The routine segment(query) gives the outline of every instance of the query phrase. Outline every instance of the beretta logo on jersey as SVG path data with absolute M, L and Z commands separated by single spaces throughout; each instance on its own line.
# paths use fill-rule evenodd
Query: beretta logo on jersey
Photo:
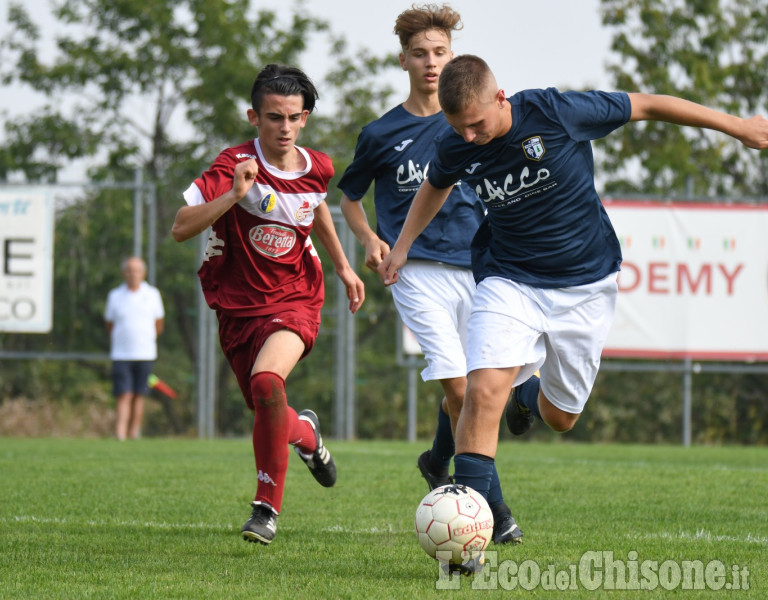
M 296 239 L 296 231 L 287 227 L 276 225 L 259 225 L 252 228 L 249 233 L 250 242 L 257 251 L 264 255 L 272 257 L 278 257 L 287 254 L 294 246 Z
M 269 213 L 274 209 L 276 201 L 276 197 L 273 193 L 269 192 L 260 200 L 259 206 L 260 210 L 264 213 Z
M 523 142 L 523 148 L 526 155 L 530 159 L 538 161 L 543 157 L 545 150 L 542 140 L 538 135 L 533 137 L 529 138 Z

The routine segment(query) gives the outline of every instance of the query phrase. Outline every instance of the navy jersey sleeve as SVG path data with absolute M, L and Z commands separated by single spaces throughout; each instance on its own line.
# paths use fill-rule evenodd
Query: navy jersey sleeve
M 451 129 L 446 129 L 435 140 L 435 156 L 431 164 L 427 177 L 430 184 L 438 189 L 444 189 L 452 186 L 462 178 L 462 160 L 467 153 L 460 150 L 470 146 L 465 144 L 463 139 Z
M 376 175 L 374 166 L 378 161 L 376 156 L 377 146 L 366 125 L 362 130 L 358 138 L 353 161 L 348 166 L 338 184 L 338 188 L 349 198 L 354 201 L 361 200 L 368 190 Z
M 628 94 L 621 92 L 605 92 L 601 91 L 579 92 L 569 91 L 561 94 L 552 94 L 552 108 L 558 121 L 562 123 L 571 138 L 577 141 L 588 141 L 602 138 L 629 121 L 631 114 L 631 106 Z

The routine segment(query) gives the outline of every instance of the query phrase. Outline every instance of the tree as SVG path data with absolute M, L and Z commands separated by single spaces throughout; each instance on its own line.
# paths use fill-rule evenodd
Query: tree
M 40 31 L 22 6 L 14 3 L 8 8 L 12 34 L 2 42 L 4 83 L 20 82 L 54 99 L 41 113 L 49 116 L 40 124 L 33 118 L 18 120 L 9 129 L 3 171 L 22 170 L 28 179 L 53 181 L 64 160 L 100 153 L 104 166 L 117 170 L 143 166 L 154 181 L 164 181 L 171 172 L 200 161 L 213 148 L 247 134 L 247 127 L 240 113 L 258 67 L 268 62 L 297 62 L 310 35 L 327 29 L 326 22 L 310 17 L 300 17 L 301 2 L 288 30 L 280 29 L 274 11 L 253 12 L 249 1 L 201 0 L 170 1 L 71 0 L 58 5 L 52 12 L 62 27 L 56 40 L 57 54 L 51 65 L 41 61 Z
M 612 46 L 618 57 L 607 66 L 617 89 L 675 95 L 740 116 L 748 116 L 768 110 L 768 87 L 764 84 L 768 67 L 768 15 L 765 0 L 601 0 L 602 23 L 615 31 Z M 652 194 L 682 194 L 692 185 L 693 194 L 699 196 L 768 196 L 768 153 L 749 151 L 736 141 L 711 131 L 682 128 L 655 122 L 644 122 L 625 127 L 597 144 L 607 155 L 598 170 L 607 179 L 606 190 Z
M 601 0 L 602 23 L 614 31 L 612 47 L 617 56 L 608 64 L 616 89 L 675 95 L 743 117 L 768 112 L 768 88 L 765 83 L 768 70 L 768 12 L 765 0 Z M 719 133 L 654 122 L 633 123 L 597 142 L 603 154 L 597 171 L 605 178 L 605 190 L 609 195 L 630 193 L 651 195 L 740 198 L 768 196 L 768 153 L 747 150 L 738 142 Z M 662 373 L 640 375 L 625 373 L 601 373 L 590 402 L 595 408 L 580 424 L 581 429 L 614 429 L 607 437 L 621 439 L 639 423 L 649 423 L 653 426 L 636 431 L 634 440 L 657 441 L 675 430 L 680 421 L 677 377 Z M 697 391 L 694 437 L 703 442 L 738 441 L 764 443 L 768 410 L 755 399 L 765 397 L 768 377 L 756 375 L 709 375 L 696 377 Z

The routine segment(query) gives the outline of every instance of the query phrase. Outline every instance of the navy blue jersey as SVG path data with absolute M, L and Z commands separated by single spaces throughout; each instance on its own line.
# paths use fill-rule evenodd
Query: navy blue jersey
M 590 140 L 600 138 L 629 121 L 631 110 L 629 98 L 625 93 L 590 92 L 560 92 L 551 88 L 544 90 L 526 90 L 509 97 L 512 113 L 512 127 L 507 134 L 484 145 L 467 144 L 456 132 L 449 131 L 436 141 L 437 149 L 429 173 L 430 184 L 444 189 L 460 178 L 472 187 L 489 211 L 472 244 L 472 263 L 476 282 L 493 275 L 542 288 L 570 287 L 595 282 L 618 270 L 621 262 L 620 244 L 594 186 L 594 165 Z
M 338 186 L 351 200 L 361 200 L 374 180 L 374 200 L 377 222 L 377 235 L 392 247 L 401 230 L 416 191 L 427 176 L 430 160 L 434 152 L 434 139 L 443 129 L 449 128 L 442 113 L 424 117 L 413 116 L 400 105 L 363 128 L 358 139 L 354 159 L 343 175 Z M 409 259 L 424 259 L 467 268 L 471 266 L 470 243 L 484 215 L 483 206 L 468 185 L 458 182 L 444 205 L 431 223 L 414 242 L 408 254 Z

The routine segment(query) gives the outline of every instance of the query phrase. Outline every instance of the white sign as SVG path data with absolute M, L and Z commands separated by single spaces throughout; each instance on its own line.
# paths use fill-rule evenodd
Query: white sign
M 605 206 L 621 243 L 624 258 L 619 275 L 619 295 L 615 320 L 603 354 L 609 357 L 667 358 L 690 358 L 698 360 L 768 360 L 768 210 L 767 206 L 651 203 L 606 201 Z
M 0 188 L 0 332 L 46 333 L 52 329 L 52 294 L 54 207 L 50 191 L 42 188 Z

